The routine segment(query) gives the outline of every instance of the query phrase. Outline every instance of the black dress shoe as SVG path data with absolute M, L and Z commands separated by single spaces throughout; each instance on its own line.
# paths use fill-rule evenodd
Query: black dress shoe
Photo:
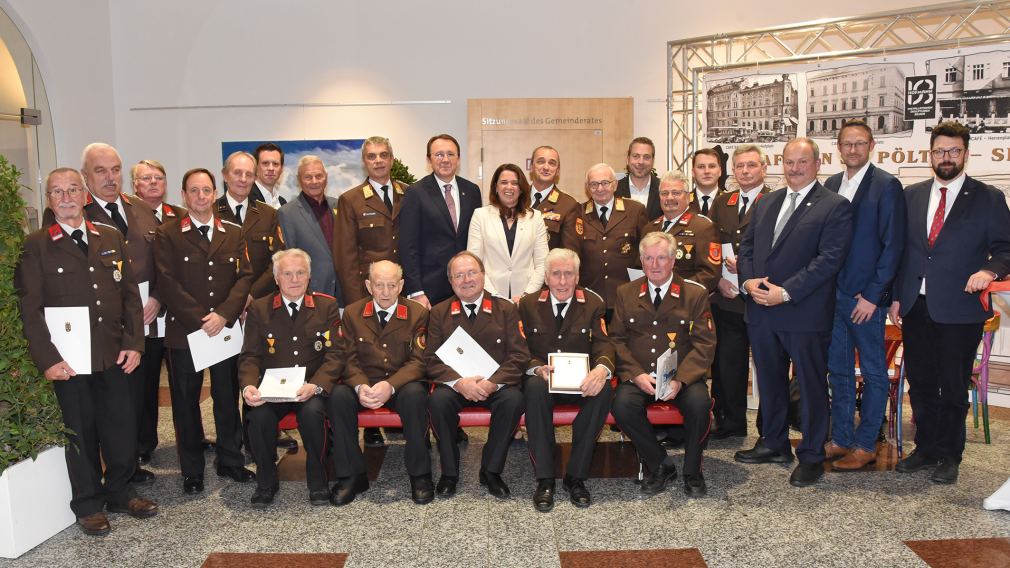
M 384 447 L 385 443 L 383 436 L 379 428 L 365 428 L 363 436 L 365 447 L 375 448 Z
M 273 502 L 275 496 L 278 491 L 278 485 L 264 488 L 262 487 L 257 487 L 250 499 L 252 508 L 260 509 L 265 508 Z
M 256 478 L 255 473 L 248 469 L 241 466 L 222 466 L 218 465 L 216 470 L 219 477 L 228 477 L 237 482 L 243 483 L 252 481 Z
M 952 484 L 956 482 L 959 474 L 959 464 L 955 460 L 944 458 L 939 460 L 939 464 L 930 476 L 930 480 L 935 483 L 944 484 Z
M 554 496 L 556 487 L 554 478 L 542 479 L 538 480 L 537 486 L 533 496 L 533 502 L 537 511 L 544 512 L 550 512 L 554 506 Z
M 365 491 L 369 488 L 369 483 L 366 474 L 362 473 L 352 477 L 341 480 L 333 489 L 329 500 L 332 505 L 337 506 L 342 506 L 351 503 L 357 495 Z
M 575 506 L 579 508 L 588 508 L 591 504 L 591 496 L 582 479 L 576 479 L 566 475 L 563 479 L 562 487 L 569 495 L 570 502 Z
M 824 471 L 822 462 L 800 462 L 796 467 L 790 476 L 789 483 L 796 487 L 806 487 L 812 485 L 818 481 L 823 477 Z
M 186 494 L 194 494 L 204 492 L 204 482 L 202 477 L 189 477 L 183 476 L 183 489 Z
M 421 505 L 428 504 L 434 500 L 434 486 L 430 474 L 416 477 L 411 477 L 410 481 L 411 489 L 411 497 L 414 503 Z
M 449 498 L 455 495 L 458 481 L 458 477 L 446 476 L 444 475 L 439 478 L 435 491 L 438 496 L 444 498 Z
M 216 452 L 216 444 L 214 441 L 204 438 L 201 443 L 203 451 L 208 452 Z
M 906 473 L 910 473 L 936 466 L 940 463 L 940 460 L 928 456 L 922 452 L 915 450 L 906 458 L 899 461 L 895 467 L 895 472 Z
M 309 492 L 309 500 L 311 505 L 318 506 L 326 505 L 329 503 L 330 491 L 329 489 L 313 490 Z
M 153 483 L 155 478 L 155 474 L 148 470 L 138 467 L 137 467 L 130 479 L 130 483 L 141 485 Z
M 661 463 L 658 467 L 647 476 L 642 482 L 639 490 L 647 495 L 654 495 L 662 492 L 669 481 L 676 479 L 677 474 L 676 467 L 672 464 Z
M 510 492 L 509 488 L 498 473 L 488 472 L 482 469 L 479 472 L 479 481 L 481 485 L 487 486 L 489 494 L 499 499 L 506 499 L 510 498 Z
M 684 444 L 684 440 L 679 438 L 675 438 L 667 436 L 659 440 L 660 445 L 665 449 L 676 449 L 682 447 Z
M 745 438 L 747 435 L 746 429 L 730 429 L 718 428 L 709 433 L 709 437 L 713 440 L 721 440 L 731 438 Z
M 298 441 L 296 440 L 286 432 L 282 431 L 278 434 L 277 443 L 278 448 L 286 449 L 289 453 L 292 451 L 297 451 L 298 445 Z
M 465 444 L 469 442 L 469 438 L 468 435 L 462 427 L 458 427 L 456 435 L 456 442 L 459 444 Z
M 772 463 L 791 463 L 794 458 L 792 451 L 788 450 L 784 453 L 766 447 L 763 438 L 759 439 L 753 448 L 749 450 L 742 450 L 738 451 L 733 455 L 736 462 L 751 464 Z
M 701 472 L 694 474 L 684 474 L 684 490 L 686 495 L 690 497 L 703 497 L 707 495 L 707 486 Z
M 143 452 L 139 452 L 137 459 L 138 465 L 145 465 L 151 462 L 152 455 L 150 451 Z

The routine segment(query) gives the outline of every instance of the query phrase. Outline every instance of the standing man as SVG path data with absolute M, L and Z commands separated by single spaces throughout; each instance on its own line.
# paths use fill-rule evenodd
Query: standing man
M 323 162 L 316 155 L 306 155 L 299 160 L 297 172 L 301 194 L 278 210 L 278 220 L 286 247 L 300 248 L 310 255 L 312 264 L 310 288 L 337 298 L 342 305 L 339 285 L 336 274 L 335 262 L 337 245 L 335 232 L 337 199 L 325 195 L 328 178 Z
M 136 467 L 135 415 L 127 383 L 140 362 L 144 341 L 141 303 L 122 235 L 114 228 L 84 220 L 83 209 L 87 193 L 80 174 L 69 168 L 57 168 L 46 177 L 46 195 L 55 219 L 51 225 L 28 235 L 15 275 L 15 287 L 19 295 L 21 316 L 32 359 L 48 381 L 52 381 L 66 427 L 71 430 L 65 455 L 72 492 L 71 507 L 84 534 L 105 535 L 111 530 L 104 511 L 123 512 L 142 518 L 157 514 L 158 504 L 138 496 L 129 482 Z M 45 316 L 45 308 L 87 306 L 91 337 L 90 372 L 72 368 L 53 344 Z
M 877 441 L 887 402 L 890 384 L 885 353 L 885 320 L 891 300 L 892 284 L 904 249 L 907 218 L 902 185 L 895 177 L 871 164 L 869 159 L 874 147 L 873 133 L 864 121 L 857 119 L 846 123 L 839 132 L 837 142 L 839 154 L 846 167 L 845 171 L 831 176 L 824 186 L 851 201 L 853 210 L 853 241 L 842 269 L 838 276 L 828 367 L 831 390 L 831 439 L 824 450 L 828 460 L 837 459 L 832 469 L 844 471 L 858 470 L 875 461 Z M 856 384 L 855 375 L 855 351 L 859 352 L 859 365 L 863 381 L 859 427 L 854 429 Z
M 518 310 L 509 300 L 492 296 L 484 289 L 484 269 L 482 261 L 469 251 L 461 251 L 452 257 L 447 265 L 447 275 L 455 294 L 431 310 L 424 358 L 428 376 L 437 385 L 429 398 L 430 420 L 436 436 L 442 471 L 435 493 L 447 499 L 455 494 L 459 475 L 459 450 L 454 438 L 459 422 L 459 411 L 464 407 L 479 406 L 491 409 L 491 420 L 487 442 L 482 453 L 479 480 L 492 496 L 502 499 L 510 498 L 510 489 L 501 477 L 512 436 L 524 411 L 523 396 L 519 388 L 520 379 L 529 366 L 530 354 L 519 327 Z M 435 353 L 457 328 L 462 328 L 499 366 L 491 376 L 461 376 Z
M 155 243 L 155 258 L 161 290 L 170 315 L 167 323 L 165 345 L 169 350 L 169 376 L 173 413 L 184 491 L 192 495 L 203 491 L 205 461 L 202 447 L 199 404 L 204 372 L 195 370 L 187 336 L 200 329 L 212 338 L 235 324 L 245 307 L 252 279 L 245 245 L 241 238 L 241 226 L 214 216 L 215 179 L 207 169 L 189 170 L 183 177 L 183 196 L 190 215 L 178 221 L 159 226 Z M 214 418 L 217 432 L 216 451 L 216 474 L 241 482 L 252 481 L 256 476 L 243 466 L 238 401 L 237 355 L 210 366 Z
M 698 497 L 708 494 L 702 471 L 702 452 L 711 422 L 710 411 L 712 403 L 705 380 L 715 353 L 715 334 L 706 290 L 701 284 L 682 278 L 674 272 L 676 239 L 668 233 L 652 232 L 642 239 L 639 249 L 645 276 L 620 287 L 611 330 L 617 356 L 617 372 L 622 381 L 617 387 L 612 412 L 620 429 L 630 437 L 649 472 L 639 488 L 643 494 L 654 495 L 664 490 L 666 483 L 676 478 L 676 469 L 672 459 L 657 439 L 654 430 L 647 417 L 647 405 L 655 400 L 657 360 L 668 348 L 676 353 L 676 370 L 671 382 L 671 392 L 663 399 L 675 403 L 684 417 L 685 443 L 684 468 L 684 489 L 687 496 Z
M 690 192 L 687 188 L 688 180 L 681 172 L 672 171 L 666 173 L 659 182 L 659 195 L 662 215 L 649 223 L 644 230 L 645 234 L 655 231 L 665 232 L 674 236 L 677 244 L 675 271 L 682 278 L 695 281 L 703 285 L 710 293 L 715 291 L 721 267 L 721 248 L 718 242 L 713 223 L 703 215 L 689 211 Z
M 576 223 L 580 213 L 580 205 L 573 197 L 555 186 L 560 177 L 560 156 L 555 148 L 548 146 L 539 146 L 533 152 L 529 173 L 531 181 L 531 208 L 541 211 L 548 233 L 548 249 L 563 247 L 577 251 L 579 237 L 576 232 Z
M 389 260 L 379 260 L 371 264 L 365 284 L 370 295 L 349 305 L 344 313 L 342 332 L 350 344 L 343 382 L 352 389 L 356 399 L 353 404 L 355 420 L 350 429 L 355 445 L 357 428 L 356 412 L 358 408 L 376 409 L 384 406 L 395 410 L 401 417 L 406 445 L 404 459 L 410 482 L 412 500 L 418 504 L 427 504 L 434 499 L 430 454 L 427 447 L 428 415 L 428 397 L 423 356 L 428 319 L 428 310 L 416 302 L 400 296 L 403 286 L 402 269 Z
M 826 190 L 817 180 L 820 153 L 816 143 L 808 138 L 795 138 L 786 144 L 783 153 L 783 166 L 787 187 L 759 200 L 742 241 L 737 265 L 742 291 L 746 296 L 746 318 L 758 379 L 763 436 L 752 449 L 736 452 L 735 460 L 744 463 L 791 463 L 793 454 L 788 435 L 789 371 L 791 362 L 800 387 L 803 438 L 797 449 L 800 462 L 790 477 L 790 484 L 799 487 L 811 486 L 823 476 L 824 446 L 828 434 L 829 402 L 826 382 L 828 345 L 833 317 L 836 278 L 845 260 L 852 234 L 852 214 L 849 202 L 837 194 Z
M 439 134 L 428 140 L 426 154 L 432 172 L 408 188 L 402 206 L 400 220 L 400 256 L 405 278 L 405 289 L 408 297 L 430 308 L 454 294 L 444 268 L 452 256 L 466 248 L 470 222 L 473 212 L 482 205 L 480 188 L 466 179 L 456 176 L 460 155 L 460 148 L 456 139 L 447 134 Z
M 555 491 L 554 458 L 556 447 L 553 413 L 554 402 L 575 402 L 581 407 L 572 427 L 572 449 L 563 482 L 563 487 L 576 507 L 583 508 L 590 506 L 591 496 L 585 484 L 597 438 L 609 413 L 613 391 L 609 380 L 615 370 L 616 356 L 604 323 L 605 306 L 600 295 L 578 286 L 580 259 L 574 251 L 562 248 L 549 251 L 545 263 L 545 288 L 539 295 L 529 294 L 520 301 L 519 310 L 523 330 L 532 356 L 523 386 L 530 451 L 537 480 L 533 501 L 537 511 L 548 512 L 553 508 Z M 554 369 L 548 365 L 548 354 L 553 352 L 584 353 L 589 356 L 589 373 L 583 378 L 578 394 L 553 394 L 549 392 L 549 378 Z
M 659 196 L 659 179 L 653 172 L 654 167 L 655 147 L 654 143 L 648 137 L 637 137 L 630 143 L 627 154 L 627 167 L 629 174 L 620 180 L 615 194 L 620 197 L 633 199 L 646 207 L 647 219 L 654 219 L 662 214 Z
M 251 190 L 250 195 L 253 201 L 261 201 L 273 208 L 277 209 L 286 204 L 287 200 L 279 195 L 281 174 L 283 173 L 284 157 L 283 151 L 276 143 L 265 143 L 258 146 L 253 153 L 256 165 L 256 178 L 255 183 Z
M 722 193 L 719 186 L 719 181 L 722 175 L 722 165 L 720 153 L 713 148 L 703 148 L 695 152 L 692 158 L 692 175 L 696 185 L 691 197 L 691 208 L 703 215 L 708 216 L 717 196 Z
M 907 473 L 935 467 L 930 478 L 935 483 L 956 483 L 965 443 L 965 419 L 969 406 L 967 393 L 974 359 L 985 322 L 993 313 L 983 309 L 975 294 L 1010 273 L 1010 215 L 1003 195 L 997 188 L 980 182 L 964 174 L 970 135 L 966 126 L 949 120 L 933 128 L 929 151 L 935 178 L 912 185 L 905 191 L 908 216 L 905 248 L 894 286 L 895 297 L 890 309 L 891 320 L 902 326 L 909 385 L 909 395 L 916 423 L 915 452 L 897 464 L 896 471 Z
M 586 203 L 581 217 L 576 225 L 576 232 L 581 237 L 580 256 L 584 263 L 583 274 L 586 287 L 598 292 L 604 299 L 608 307 L 606 317 L 609 322 L 617 296 L 618 286 L 629 281 L 628 268 L 637 267 L 639 260 L 635 252 L 648 222 L 643 205 L 635 200 L 615 197 L 617 185 L 613 168 L 602 163 L 593 166 L 587 171 L 585 189 L 591 199 Z
M 226 193 L 216 201 L 217 215 L 220 219 L 231 222 L 241 227 L 242 239 L 246 246 L 253 277 L 249 300 L 269 295 L 276 291 L 276 285 L 272 269 L 272 255 L 283 247 L 283 243 L 276 212 L 272 207 L 265 207 L 250 195 L 256 168 L 256 162 L 252 155 L 244 152 L 235 152 L 228 156 L 222 169 L 222 176 L 226 183 Z
M 141 160 L 131 168 L 131 180 L 134 190 L 134 194 L 150 206 L 154 212 L 159 225 L 166 222 L 187 216 L 188 212 L 183 208 L 177 205 L 171 205 L 165 202 L 167 183 L 167 176 L 164 166 L 156 160 Z
M 750 347 L 744 315 L 744 301 L 736 284 L 720 274 L 716 291 L 710 298 L 717 335 L 716 354 L 712 369 L 712 395 L 715 402 L 713 410 L 717 425 L 710 435 L 715 441 L 732 437 L 744 438 L 747 434 L 747 399 L 749 372 Z M 737 258 L 743 236 L 750 223 L 754 205 L 770 191 L 764 182 L 767 165 L 763 151 L 754 144 L 741 144 L 735 149 L 732 158 L 733 174 L 740 187 L 740 191 L 723 193 L 718 196 L 710 211 L 711 218 L 717 230 L 719 245 L 732 245 L 733 254 L 722 257 L 729 274 L 737 274 Z

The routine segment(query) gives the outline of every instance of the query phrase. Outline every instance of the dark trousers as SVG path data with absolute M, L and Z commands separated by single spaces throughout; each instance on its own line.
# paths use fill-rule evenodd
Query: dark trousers
M 466 407 L 477 406 L 491 409 L 491 418 L 487 444 L 483 448 L 481 463 L 481 468 L 488 472 L 500 474 L 503 470 L 512 436 L 524 411 L 524 402 L 522 393 L 518 387 L 506 386 L 491 394 L 486 400 L 479 402 L 470 402 L 450 387 L 439 384 L 429 398 L 429 409 L 432 425 L 436 436 L 441 465 L 442 476 L 459 477 L 459 450 L 456 441 L 456 432 L 459 425 L 459 411 Z
M 782 452 L 791 452 L 788 418 L 790 396 L 789 366 L 792 361 L 800 392 L 800 421 L 803 437 L 795 452 L 800 462 L 817 463 L 824 461 L 824 445 L 827 439 L 830 414 L 827 377 L 827 354 L 830 332 L 803 332 L 775 331 L 758 324 L 749 324 L 748 330 L 755 361 L 760 400 L 761 431 L 766 447 Z
M 114 366 L 102 372 L 78 375 L 64 381 L 52 381 L 62 413 L 65 426 L 73 431 L 68 437 L 66 452 L 67 465 L 72 491 L 71 508 L 78 518 L 101 512 L 106 503 L 124 504 L 136 495 L 129 482 L 136 468 L 136 441 L 135 416 L 131 409 L 128 382 L 137 378 L 123 373 L 120 367 Z
M 598 437 L 610 410 L 613 397 L 613 389 L 609 380 L 597 396 L 589 397 L 577 395 L 549 393 L 547 382 L 539 376 L 526 376 L 523 387 L 526 409 L 526 424 L 529 443 L 529 450 L 536 479 L 554 478 L 555 465 L 554 458 L 556 442 L 553 420 L 553 408 L 556 403 L 580 405 L 580 410 L 572 426 L 572 447 L 566 472 L 570 477 L 583 480 L 588 478 L 591 461 Z
M 325 461 L 326 457 L 326 403 L 321 396 L 314 396 L 305 402 L 279 403 L 266 403 L 257 407 L 251 407 L 247 413 L 250 448 L 257 466 L 257 484 L 263 488 L 272 488 L 278 484 L 277 464 L 277 446 L 278 422 L 289 413 L 295 411 L 298 423 L 298 429 L 301 436 L 306 454 L 306 478 L 309 491 L 328 491 Z
M 930 457 L 951 459 L 960 462 L 965 446 L 965 420 L 969 409 L 968 392 L 975 355 L 983 333 L 984 323 L 946 324 L 936 322 L 929 316 L 926 297 L 920 296 L 903 320 L 903 335 L 910 401 L 916 426 L 915 442 L 916 450 Z
M 199 402 L 204 375 L 204 371 L 195 372 L 189 349 L 169 349 L 169 378 L 177 446 L 182 475 L 186 477 L 203 477 L 205 464 L 202 442 L 203 432 Z M 244 458 L 241 452 L 241 428 L 238 405 L 237 355 L 209 367 L 211 379 L 211 393 L 216 431 L 216 464 L 220 466 L 244 466 Z
M 614 417 L 622 431 L 629 437 L 636 448 L 640 457 L 650 471 L 654 471 L 667 457 L 666 451 L 656 439 L 655 431 L 647 417 L 647 408 L 650 403 L 655 402 L 654 395 L 648 395 L 631 382 L 621 382 L 617 387 L 612 409 Z M 712 401 L 704 381 L 698 381 L 682 388 L 671 402 L 677 406 L 684 418 L 685 443 L 684 474 L 696 474 L 701 472 L 702 450 L 710 430 Z
M 364 460 L 358 440 L 358 399 L 352 388 L 342 383 L 333 386 L 328 399 L 327 409 L 333 440 L 333 459 L 337 478 L 342 479 L 364 474 L 365 470 Z
M 403 433 L 406 444 L 404 459 L 407 473 L 410 477 L 431 476 L 431 460 L 427 445 L 428 417 L 428 397 L 426 384 L 420 381 L 414 381 L 399 387 L 385 405 L 399 414 L 403 427 Z M 365 408 L 358 405 L 358 409 Z
M 716 351 L 712 369 L 712 395 L 714 399 L 714 413 L 720 428 L 724 430 L 747 432 L 747 395 L 749 370 L 750 344 L 743 314 L 723 309 L 713 304 L 712 311 L 716 327 L 717 337 Z
M 147 337 L 145 341 L 145 352 L 137 369 L 129 382 L 129 388 L 132 405 L 136 413 L 137 435 L 137 452 L 153 452 L 158 444 L 157 428 L 158 424 L 158 398 L 163 357 L 164 353 L 164 339 Z

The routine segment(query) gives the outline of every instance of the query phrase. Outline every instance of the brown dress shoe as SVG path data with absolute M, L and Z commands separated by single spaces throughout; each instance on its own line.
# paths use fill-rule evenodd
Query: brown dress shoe
M 93 514 L 77 518 L 77 524 L 85 534 L 95 536 L 103 536 L 109 533 L 111 528 L 105 513 L 98 512 Z
M 158 511 L 158 504 L 142 497 L 134 497 L 125 504 L 114 505 L 110 502 L 107 506 L 107 511 L 115 513 L 125 513 L 137 518 L 147 518 L 156 515 Z
M 833 441 L 829 441 L 824 445 L 825 459 L 829 460 L 835 460 L 843 457 L 849 454 L 851 450 L 838 445 Z
M 875 462 L 876 458 L 876 452 L 870 452 L 860 448 L 855 448 L 846 456 L 833 463 L 833 469 L 839 471 L 852 471 L 859 470 L 870 464 Z

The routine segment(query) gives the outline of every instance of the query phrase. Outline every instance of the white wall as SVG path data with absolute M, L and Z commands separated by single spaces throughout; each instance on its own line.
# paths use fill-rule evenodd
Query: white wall
M 366 2 L 234 0 L 207 1 L 99 0 L 0 0 L 1 5 L 30 29 L 23 31 L 37 53 L 51 95 L 60 163 L 75 164 L 82 145 L 101 138 L 118 146 L 128 164 L 142 158 L 160 159 L 169 169 L 171 188 L 177 187 L 183 170 L 194 166 L 219 167 L 221 140 L 266 139 L 361 138 L 375 133 L 391 137 L 397 154 L 417 175 L 425 172 L 424 143 L 431 134 L 447 130 L 466 144 L 466 99 L 490 97 L 634 97 L 636 134 L 652 137 L 665 157 L 666 40 L 917 6 L 925 2 L 910 0 L 854 0 L 832 3 L 784 0 L 772 4 L 741 0 L 716 3 L 643 1 L 605 2 L 522 0 L 495 2 L 448 0 L 432 4 L 405 0 Z M 206 110 L 136 111 L 134 107 L 379 101 L 451 100 L 447 105 L 320 108 L 241 108 Z

